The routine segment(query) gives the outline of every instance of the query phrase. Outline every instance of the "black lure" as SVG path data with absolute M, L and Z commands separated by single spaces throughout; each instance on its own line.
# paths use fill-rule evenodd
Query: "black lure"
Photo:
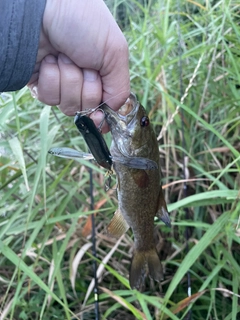
M 107 169 L 107 170 L 111 171 L 112 165 L 112 158 L 110 152 L 106 143 L 101 133 L 95 125 L 92 119 L 79 113 L 77 113 L 74 119 L 74 122 L 77 127 L 79 131 L 82 135 L 88 146 L 92 154 L 99 165 Z

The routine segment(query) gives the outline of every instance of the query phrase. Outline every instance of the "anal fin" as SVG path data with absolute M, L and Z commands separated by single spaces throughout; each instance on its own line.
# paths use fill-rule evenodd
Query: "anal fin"
M 156 213 L 156 216 L 165 223 L 166 226 L 171 227 L 171 222 L 170 217 L 168 212 L 167 207 L 164 196 L 162 189 L 162 187 L 159 192 L 158 207 L 158 209 Z
M 107 228 L 107 231 L 110 236 L 112 236 L 116 238 L 120 238 L 129 228 L 129 226 L 119 209 L 117 209 L 114 215 Z

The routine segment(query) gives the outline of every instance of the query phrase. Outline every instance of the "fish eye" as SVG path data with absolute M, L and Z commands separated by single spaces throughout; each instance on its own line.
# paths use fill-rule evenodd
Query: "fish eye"
M 148 117 L 146 116 L 145 116 L 141 118 L 140 123 L 141 126 L 144 127 L 148 126 L 150 123 L 150 121 Z

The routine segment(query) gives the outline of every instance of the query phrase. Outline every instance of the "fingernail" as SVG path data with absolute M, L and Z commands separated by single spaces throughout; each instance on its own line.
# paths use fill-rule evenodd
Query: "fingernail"
M 71 60 L 65 55 L 61 53 L 60 52 L 59 56 L 62 61 L 67 64 L 72 64 L 73 63 L 72 60 Z
M 31 96 L 34 98 L 38 98 L 38 91 L 37 86 L 34 86 L 28 89 L 30 89 Z
M 98 72 L 94 70 L 86 69 L 85 70 L 84 68 L 83 73 L 84 80 L 86 80 L 90 82 L 92 81 L 96 81 L 98 76 Z
M 57 62 L 56 57 L 52 55 L 47 55 L 45 58 L 45 60 L 47 63 L 54 64 Z

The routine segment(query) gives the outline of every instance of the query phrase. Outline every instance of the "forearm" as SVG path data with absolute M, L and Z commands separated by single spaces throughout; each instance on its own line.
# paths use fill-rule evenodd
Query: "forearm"
M 22 88 L 29 80 L 33 72 L 37 54 L 42 20 L 46 0 L 0 0 L 0 79 L 0 92 L 5 91 L 12 91 Z

